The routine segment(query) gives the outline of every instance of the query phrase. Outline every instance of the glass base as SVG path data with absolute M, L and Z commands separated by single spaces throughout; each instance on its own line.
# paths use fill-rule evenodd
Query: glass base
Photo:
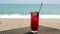
M 37 33 L 39 31 L 33 31 L 31 30 L 32 33 Z

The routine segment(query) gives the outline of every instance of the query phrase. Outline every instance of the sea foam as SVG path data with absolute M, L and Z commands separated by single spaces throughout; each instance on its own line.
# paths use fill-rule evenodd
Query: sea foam
M 0 15 L 0 18 L 31 18 L 31 15 L 25 15 L 13 14 L 9 15 L 7 14 L 3 14 L 5 15 Z M 39 18 L 60 18 L 60 15 L 39 15 Z

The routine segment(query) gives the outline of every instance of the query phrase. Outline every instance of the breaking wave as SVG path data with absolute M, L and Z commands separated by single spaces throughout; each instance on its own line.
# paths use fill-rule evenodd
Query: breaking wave
M 9 15 L 7 14 L 3 14 L 5 15 L 0 15 L 0 18 L 31 18 L 31 15 L 26 15 L 14 14 Z M 60 15 L 39 15 L 39 18 L 60 18 Z

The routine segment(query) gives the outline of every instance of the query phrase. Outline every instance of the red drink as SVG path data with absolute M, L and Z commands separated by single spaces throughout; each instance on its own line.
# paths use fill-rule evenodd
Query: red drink
M 38 30 L 39 18 L 39 12 L 31 12 L 31 32 L 37 32 Z

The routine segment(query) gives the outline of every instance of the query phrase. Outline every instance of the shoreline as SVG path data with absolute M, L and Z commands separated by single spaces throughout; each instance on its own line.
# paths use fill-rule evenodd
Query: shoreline
M 31 18 L 31 15 L 22 15 L 16 14 L 12 14 L 10 15 L 0 15 L 0 18 Z M 39 15 L 39 18 L 49 18 L 47 19 L 54 18 L 60 18 L 60 15 Z

